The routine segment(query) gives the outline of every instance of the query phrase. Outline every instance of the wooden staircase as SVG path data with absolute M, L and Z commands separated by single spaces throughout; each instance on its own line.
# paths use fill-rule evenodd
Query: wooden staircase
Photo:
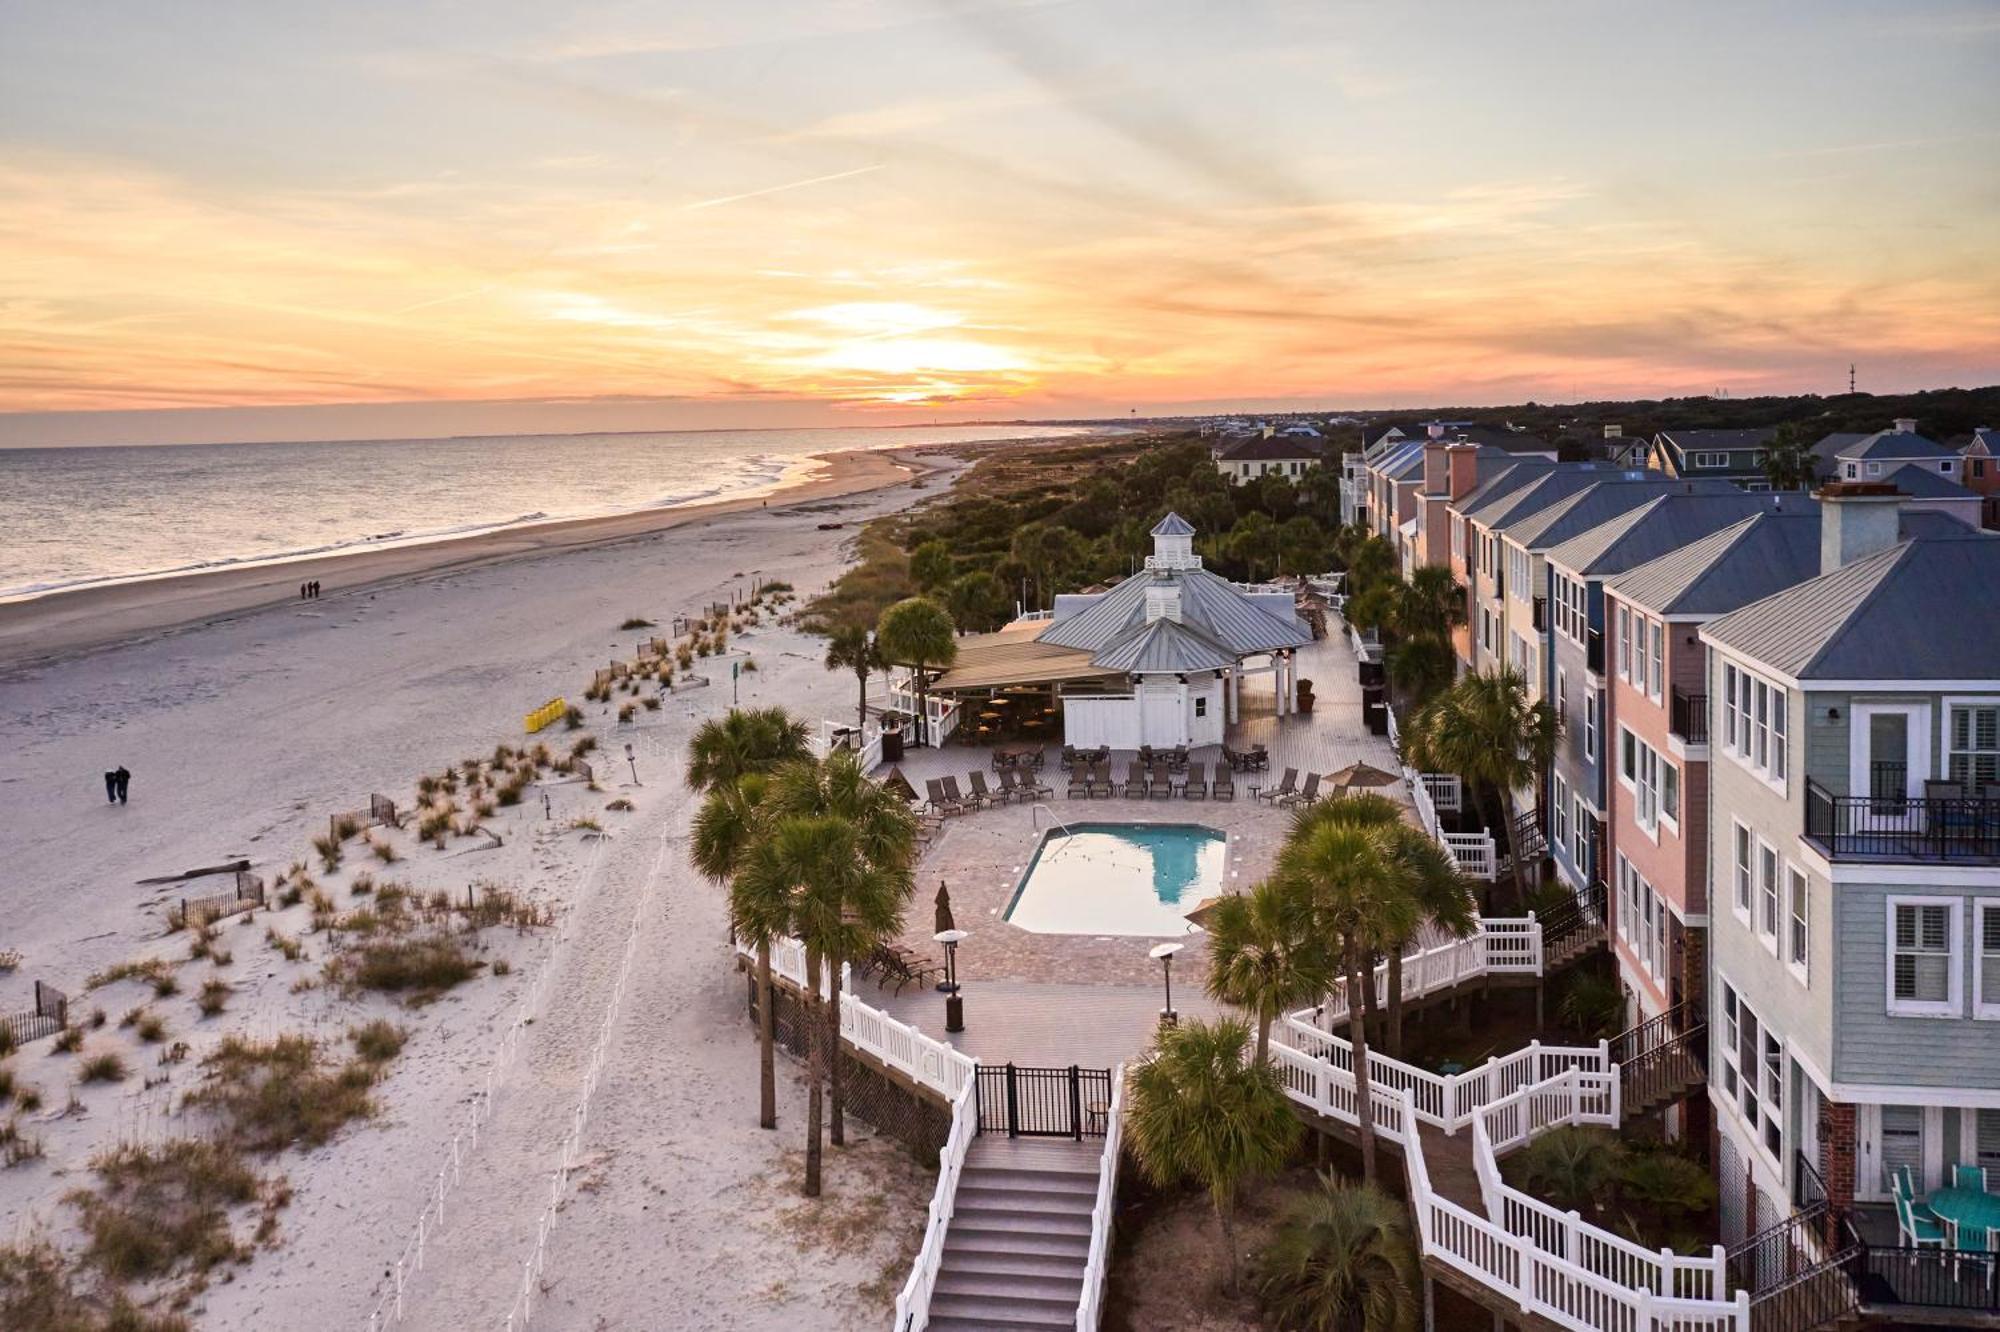
M 1679 1100 L 1705 1083 L 1708 1036 L 1703 1015 L 1684 1003 L 1613 1038 L 1609 1044 L 1610 1057 L 1619 1067 L 1621 1112 L 1626 1120 L 1642 1116 Z
M 1593 882 L 1559 907 L 1539 917 L 1543 933 L 1543 964 L 1545 972 L 1552 971 L 1588 955 L 1607 940 L 1607 892 L 1602 882 Z
M 1024 1328 L 1075 1328 L 1091 1237 L 1091 1218 L 1103 1145 L 1102 1139 L 1012 1138 L 983 1134 L 971 1144 L 961 1175 L 931 1303 L 928 1327 L 949 1332 L 1016 1332 Z

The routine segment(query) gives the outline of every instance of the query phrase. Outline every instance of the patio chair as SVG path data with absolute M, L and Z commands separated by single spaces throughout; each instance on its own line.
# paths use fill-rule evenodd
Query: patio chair
M 942 974 L 942 968 L 934 964 L 928 963 L 916 955 L 902 953 L 891 950 L 883 954 L 881 975 L 878 979 L 878 989 L 891 978 L 896 981 L 895 994 L 900 995 L 900 991 L 906 984 L 915 983 L 921 987 L 930 977 Z
M 1212 798 L 1217 801 L 1233 801 L 1236 793 L 1232 773 L 1218 766 L 1215 776 L 1212 791 Z
M 1892 1191 L 1899 1191 L 1904 1198 L 1914 1203 L 1917 1197 L 1912 1168 L 1907 1165 L 1899 1165 L 1892 1170 Z
M 1290 796 L 1295 792 L 1297 779 L 1297 769 L 1287 768 L 1284 772 L 1279 785 L 1261 790 L 1256 793 L 1257 798 L 1264 801 L 1275 803 Z
M 961 793 L 955 775 L 947 775 L 941 779 L 945 795 L 960 806 L 964 810 L 980 807 L 984 802 L 975 796 Z
M 1069 769 L 1065 797 L 1071 799 L 1088 796 L 1089 780 L 1089 765 L 1080 760 Z
M 1074 767 L 1078 760 L 1077 752 L 1072 745 L 1066 744 L 1061 747 L 1060 758 L 1060 766 L 1066 771 Z
M 1110 798 L 1114 793 L 1115 789 L 1108 760 L 1103 760 L 1092 766 L 1090 781 L 1090 793 L 1093 798 Z
M 1268 771 L 1270 763 L 1269 754 L 1265 745 L 1259 743 L 1253 745 L 1248 755 L 1251 770 L 1258 771 Z
M 1040 783 L 1028 772 L 1020 769 L 1010 769 L 1000 774 L 1000 778 L 1003 795 L 1017 803 L 1026 802 L 1034 799 Z M 1050 793 L 1046 787 L 1039 787 L 1044 794 Z
M 1042 779 L 1038 771 L 1030 769 L 1017 769 L 1014 774 L 1017 797 L 1021 802 L 1038 798 L 1047 799 L 1053 798 L 1054 792 L 1052 786 Z
M 1225 743 L 1221 747 L 1221 754 L 1222 762 L 1232 770 L 1240 770 L 1240 766 L 1244 756 L 1238 751 L 1234 750 Z
M 1149 794 L 1152 799 L 1168 799 L 1172 794 L 1171 774 L 1165 764 L 1156 759 L 1149 771 Z
M 940 779 L 926 779 L 925 785 L 930 805 L 933 811 L 947 817 L 962 814 L 965 808 L 963 798 L 954 798 L 946 794 Z
M 1156 760 L 1156 752 L 1151 744 L 1142 744 L 1137 751 L 1137 760 L 1141 766 L 1150 769 Z
M 1278 804 L 1287 807 L 1296 805 L 1311 806 L 1319 799 L 1320 773 L 1315 772 L 1307 774 L 1304 787 L 1293 793 L 1280 797 Z
M 1145 799 L 1147 792 L 1143 766 L 1135 762 L 1127 765 L 1125 771 L 1125 777 L 1122 787 L 1122 796 L 1131 799 Z
M 1987 1188 L 1984 1169 L 1978 1165 L 1959 1164 L 1954 1167 L 1953 1176 L 1953 1187 L 1984 1192 Z
M 985 781 L 985 772 L 975 770 L 969 774 L 968 778 L 971 788 L 971 798 L 984 808 L 1007 798 L 1001 792 L 990 789 Z
M 1189 749 L 1185 746 L 1176 746 L 1169 752 L 1167 759 L 1170 770 L 1177 771 L 1185 771 L 1189 762 Z
M 1208 795 L 1208 785 L 1206 777 L 1206 763 L 1194 762 L 1189 764 L 1182 791 L 1183 798 L 1189 800 L 1205 800 Z

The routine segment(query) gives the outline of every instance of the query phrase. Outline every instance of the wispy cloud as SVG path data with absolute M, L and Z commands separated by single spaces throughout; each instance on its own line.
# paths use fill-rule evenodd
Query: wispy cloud
M 865 166 L 738 193 L 714 197 L 682 205 L 683 211 L 696 211 L 800 189 L 815 185 L 846 179 L 882 170 L 885 164 L 876 163 Z

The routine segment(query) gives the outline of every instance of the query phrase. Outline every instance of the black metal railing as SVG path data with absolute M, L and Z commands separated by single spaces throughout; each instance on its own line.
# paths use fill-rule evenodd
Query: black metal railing
M 1839 796 L 1814 779 L 1806 780 L 1805 835 L 1831 858 L 1982 861 L 2000 860 L 2000 800 L 1963 798 L 1911 798 L 1901 794 L 1889 794 L 1886 785 L 1866 796 Z
M 1827 1256 L 1824 1244 L 1828 1206 L 1825 1202 L 1806 1206 L 1726 1249 L 1725 1266 L 1732 1289 L 1748 1290 L 1754 1298 L 1773 1291 L 1812 1270 L 1825 1265 Z
M 1604 675 L 1605 663 L 1603 631 L 1593 627 L 1587 631 L 1586 646 L 1587 668 L 1600 676 Z
M 1683 1002 L 1650 1019 L 1624 1031 L 1608 1041 L 1608 1056 L 1613 1063 L 1624 1064 L 1683 1034 L 1691 1023 L 1698 1024 L 1702 1019 L 1692 1003 Z
M 979 1133 L 1004 1133 L 1010 1137 L 1103 1137 L 1111 1094 L 1111 1070 L 1078 1067 L 1024 1067 L 1011 1064 L 981 1065 L 976 1069 Z
M 1860 1302 L 1872 1307 L 1905 1306 L 2000 1314 L 2000 1277 L 1993 1254 L 1964 1254 L 1950 1249 L 1879 1246 L 1863 1242 L 1846 1256 L 1846 1276 L 1858 1293 Z
M 1621 1107 L 1626 1114 L 1645 1114 L 1656 1108 L 1679 1101 L 1689 1092 L 1706 1084 L 1706 1060 L 1708 1041 L 1705 1025 L 1698 1024 L 1676 1033 L 1625 1062 L 1619 1063 Z
M 1576 940 L 1587 939 L 1594 941 L 1603 937 L 1606 922 L 1607 888 L 1601 881 L 1594 881 L 1588 886 L 1578 890 L 1567 900 L 1551 910 L 1538 916 L 1542 931 L 1544 957 L 1562 953 Z
M 1671 692 L 1670 723 L 1673 734 L 1692 744 L 1707 744 L 1709 739 L 1708 697 L 1706 693 L 1692 693 L 1676 687 Z
M 1815 1165 L 1802 1152 L 1794 1151 L 1793 1156 L 1793 1195 L 1796 1202 L 1802 1206 L 1828 1202 L 1828 1196 L 1824 1183 Z

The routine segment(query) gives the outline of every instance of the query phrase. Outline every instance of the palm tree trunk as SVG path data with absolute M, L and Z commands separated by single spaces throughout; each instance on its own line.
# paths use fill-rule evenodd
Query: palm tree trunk
M 1401 1058 L 1402 1048 L 1403 987 L 1402 971 L 1404 943 L 1400 941 L 1389 950 L 1387 964 L 1388 1013 L 1387 1020 L 1387 1052 L 1393 1057 Z
M 1372 1185 L 1376 1179 L 1376 1154 L 1375 1131 L 1372 1118 L 1372 1098 L 1367 1057 L 1368 1052 L 1365 1022 L 1360 1005 L 1350 1003 L 1349 1016 L 1359 1140 L 1362 1158 L 1364 1181 Z M 1350 941 L 1346 947 L 1350 994 L 1362 994 L 1362 954 L 1357 943 Z
M 869 672 L 864 664 L 857 672 L 857 678 L 859 687 L 858 702 L 858 725 L 865 728 L 866 714 L 866 691 Z
M 1229 1291 L 1234 1295 L 1240 1288 L 1239 1260 L 1236 1241 L 1232 1205 L 1218 1200 L 1216 1207 L 1217 1215 L 1223 1234 L 1229 1269 Z
M 760 943 L 757 952 L 757 972 L 760 1055 L 760 1128 L 775 1129 L 777 1125 L 775 1102 L 775 1041 L 774 988 L 772 980 L 770 943 L 768 939 Z
M 1514 844 L 1512 827 L 1502 828 L 1500 820 L 1495 819 L 1485 782 L 1468 782 L 1473 791 L 1473 797 L 1482 819 L 1489 831 L 1497 830 L 1505 832 L 1509 840 L 1511 869 L 1517 902 L 1526 902 L 1519 874 L 1519 847 Z
M 808 1015 L 807 1019 L 809 1084 L 808 1103 L 808 1138 L 805 1157 L 804 1196 L 817 1198 L 821 1192 L 822 1146 L 824 1060 L 824 1025 L 818 1010 L 821 961 L 815 952 L 807 950 Z
M 824 1035 L 827 1046 L 830 1094 L 829 1139 L 835 1147 L 844 1146 L 844 1126 L 840 1031 L 841 972 L 840 959 L 829 960 L 829 980 L 830 998 Z
M 1255 1050 L 1255 1063 L 1261 1066 L 1268 1062 L 1269 1035 L 1274 1015 L 1266 1009 L 1259 1012 L 1259 1026 Z

